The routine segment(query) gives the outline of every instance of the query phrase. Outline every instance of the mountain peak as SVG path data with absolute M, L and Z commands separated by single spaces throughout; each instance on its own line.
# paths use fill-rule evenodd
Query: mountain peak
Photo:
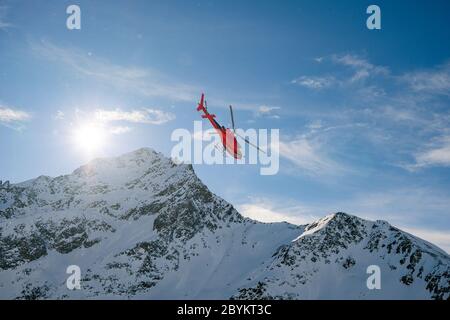
M 175 171 L 181 172 L 182 171 L 193 173 L 190 166 L 182 164 L 178 165 L 164 155 L 149 148 L 141 148 L 134 151 L 115 157 L 97 158 L 93 160 L 73 171 L 72 175 L 82 178 L 89 178 L 108 183 L 125 183 L 143 177 L 149 178 L 153 177 L 152 173 L 161 176 L 173 173 Z
M 331 214 L 324 217 L 305 226 L 305 230 L 299 237 L 294 240 L 295 241 L 303 237 L 310 235 L 327 231 L 327 229 L 343 229 L 344 226 L 354 225 L 357 224 L 361 224 L 364 220 L 352 215 L 342 212 L 338 212 Z
M 69 210 L 82 216 L 87 212 L 95 215 L 99 213 L 123 219 L 139 219 L 143 216 L 155 216 L 153 227 L 170 238 L 174 236 L 192 236 L 205 226 L 215 228 L 222 223 L 243 220 L 242 216 L 229 204 L 212 193 L 196 175 L 191 165 L 175 164 L 172 160 L 149 148 L 142 148 L 116 157 L 94 159 L 69 174 L 53 178 L 43 176 L 15 185 L 18 187 L 0 196 L 0 200 L 10 203 L 6 211 L 0 207 L 0 218 L 24 215 L 33 215 L 40 210 L 49 212 Z
M 147 147 L 143 147 L 124 154 L 116 158 L 123 159 L 142 159 L 142 160 L 158 158 L 165 158 L 165 156 L 161 153 L 157 152 L 151 148 Z
M 102 157 L 96 158 L 90 161 L 86 164 L 80 167 L 79 169 L 87 167 L 91 167 L 91 168 L 108 165 L 116 165 L 117 167 L 134 166 L 140 166 L 144 164 L 152 164 L 156 160 L 160 160 L 164 158 L 162 154 L 157 152 L 150 148 L 141 148 L 136 150 L 126 153 L 116 157 Z

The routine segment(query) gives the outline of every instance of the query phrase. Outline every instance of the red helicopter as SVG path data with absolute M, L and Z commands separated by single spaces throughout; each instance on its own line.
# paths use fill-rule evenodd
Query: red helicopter
M 205 113 L 201 117 L 208 119 L 220 137 L 222 142 L 223 148 L 229 154 L 236 159 L 241 159 L 242 157 L 241 147 L 237 141 L 236 136 L 239 136 L 246 143 L 254 147 L 260 151 L 265 152 L 244 137 L 243 137 L 236 133 L 235 128 L 233 112 L 232 105 L 229 106 L 231 118 L 232 125 L 232 129 L 226 128 L 218 123 L 215 119 L 216 116 L 214 114 L 210 114 L 207 109 L 207 103 L 204 98 L 204 94 L 202 93 L 200 101 L 197 108 L 197 111 L 202 111 Z

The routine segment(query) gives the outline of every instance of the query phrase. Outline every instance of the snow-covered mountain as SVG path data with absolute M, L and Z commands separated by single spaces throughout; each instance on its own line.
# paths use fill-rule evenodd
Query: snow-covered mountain
M 198 178 L 190 165 L 179 165 L 150 149 L 141 149 L 116 158 L 95 160 L 67 175 L 54 178 L 43 176 L 18 184 L 3 183 L 0 187 L 0 298 L 52 298 L 229 299 L 450 299 L 450 256 L 435 246 L 398 229 L 383 221 L 368 221 L 343 213 L 333 214 L 308 225 L 298 226 L 286 223 L 263 223 L 244 218 L 228 203 L 210 192 Z M 71 291 L 66 286 L 68 265 L 78 265 L 81 270 L 81 289 Z M 378 265 L 381 271 L 381 289 L 369 290 L 365 282 L 369 276 L 366 272 L 368 265 Z

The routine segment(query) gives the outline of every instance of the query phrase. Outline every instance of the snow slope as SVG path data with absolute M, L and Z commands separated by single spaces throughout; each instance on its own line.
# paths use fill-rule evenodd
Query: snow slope
M 286 223 L 263 223 L 244 218 L 228 203 L 211 193 L 195 174 L 190 165 L 178 165 L 150 149 L 140 149 L 116 158 L 94 160 L 68 175 L 52 178 L 43 176 L 18 184 L 3 184 L 0 188 L 0 298 L 13 299 L 65 298 L 164 299 L 439 299 L 448 299 L 450 294 L 449 255 L 432 244 L 401 231 L 382 221 L 371 222 L 342 213 L 333 214 L 309 225 L 297 226 Z M 66 286 L 66 267 L 77 264 L 82 271 L 81 290 L 68 290 Z M 366 285 L 368 265 L 378 265 L 381 270 L 382 289 L 370 291 Z

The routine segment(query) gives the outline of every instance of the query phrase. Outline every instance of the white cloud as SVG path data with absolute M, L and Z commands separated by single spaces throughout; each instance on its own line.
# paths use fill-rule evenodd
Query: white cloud
M 356 55 L 346 54 L 344 55 L 333 55 L 332 58 L 334 62 L 344 65 L 359 69 L 371 69 L 375 66 L 366 60 L 361 58 Z
M 53 116 L 54 119 L 57 120 L 63 120 L 65 116 L 64 112 L 60 110 L 57 110 L 57 111 Z
M 352 72 L 352 76 L 345 78 L 341 76 L 337 77 L 331 75 L 309 76 L 302 76 L 291 81 L 292 84 L 296 84 L 311 89 L 318 90 L 328 88 L 332 86 L 339 86 L 344 87 L 348 85 L 352 85 L 356 83 L 360 83 L 364 80 L 377 75 L 389 75 L 389 70 L 387 67 L 375 65 L 364 59 L 356 55 L 345 54 L 347 55 L 332 55 L 330 60 L 334 63 L 349 68 Z M 315 61 L 321 63 L 325 58 L 316 58 Z
M 110 133 L 115 134 L 117 135 L 126 133 L 132 130 L 130 127 L 126 126 L 115 126 L 110 128 Z
M 363 70 L 357 70 L 353 76 L 351 77 L 350 82 L 355 82 L 361 80 L 362 80 L 369 77 L 370 75 L 369 71 L 365 69 L 361 69 Z
M 345 55 L 333 55 L 324 62 L 330 60 L 333 64 L 343 66 L 345 70 L 338 70 L 330 75 L 334 78 L 333 87 L 339 87 L 348 99 L 344 102 L 351 106 L 319 116 L 329 118 L 334 117 L 333 121 L 359 122 L 365 124 L 368 129 L 361 137 L 380 149 L 380 154 L 386 154 L 385 159 L 387 164 L 401 167 L 410 171 L 433 166 L 450 166 L 450 142 L 444 138 L 449 135 L 450 116 L 447 111 L 448 99 L 450 95 L 450 62 L 437 67 L 396 75 L 392 75 L 387 67 L 375 65 L 367 60 L 356 55 L 347 54 Z M 320 81 L 312 81 L 330 76 L 319 77 L 301 77 L 296 80 L 309 88 L 325 88 L 329 82 L 322 85 Z M 413 162 L 405 157 L 414 158 Z
M 151 121 L 148 123 L 157 124 L 162 124 L 171 121 L 175 119 L 175 115 L 173 113 L 165 112 L 161 110 L 153 109 L 145 109 L 148 115 L 148 119 Z
M 335 78 L 330 76 L 302 76 L 298 78 L 291 81 L 292 84 L 296 84 L 310 89 L 314 89 L 316 90 L 323 89 L 329 87 L 333 84 L 335 83 Z
M 99 109 L 92 111 L 86 111 L 76 108 L 73 119 L 69 119 L 65 115 L 63 119 L 67 119 L 67 126 L 76 128 L 81 127 L 91 127 L 100 129 L 105 135 L 119 135 L 127 133 L 133 130 L 132 124 L 145 124 L 160 125 L 174 119 L 175 115 L 171 113 L 155 109 L 146 108 L 146 109 L 127 111 L 119 109 Z
M 0 122 L 4 123 L 8 123 L 21 122 L 29 120 L 32 116 L 30 114 L 24 111 L 3 106 L 0 105 Z
M 426 150 L 416 155 L 416 163 L 410 167 L 411 169 L 423 167 L 434 166 L 450 166 L 450 135 L 440 139 L 440 145 L 436 147 Z
M 290 141 L 280 141 L 279 146 L 279 150 L 280 156 L 285 158 L 292 162 L 295 166 L 308 174 L 316 175 L 333 174 L 339 173 L 343 171 L 343 167 L 330 159 L 322 149 L 317 141 L 310 140 L 304 136 Z
M 176 117 L 174 114 L 155 109 L 145 108 L 147 109 L 127 111 L 119 109 L 110 110 L 106 109 L 98 109 L 92 112 L 87 112 L 77 109 L 75 113 L 75 123 L 82 125 L 88 121 L 89 125 L 100 128 L 107 134 L 118 135 L 130 132 L 133 128 L 129 125 L 116 125 L 113 123 L 119 123 L 138 124 L 136 123 L 159 125 L 172 120 Z
M 386 106 L 375 109 L 364 109 L 363 112 L 368 116 L 374 119 L 377 118 L 381 118 L 385 121 L 394 122 L 405 122 L 411 124 L 416 124 L 423 125 L 425 121 L 421 115 L 411 108 L 406 108 L 401 105 L 395 106 L 391 104 Z
M 303 224 L 303 220 L 298 218 L 286 215 L 284 212 L 275 211 L 262 205 L 256 204 L 243 204 L 238 207 L 239 212 L 244 216 L 258 221 L 265 222 L 280 222 L 284 221 L 296 224 Z
M 321 120 L 316 120 L 311 123 L 307 125 L 307 128 L 311 131 L 319 130 L 319 129 L 323 128 L 323 124 Z
M 47 59 L 61 63 L 81 75 L 95 80 L 118 89 L 140 95 L 147 96 L 158 96 L 181 101 L 192 101 L 196 99 L 200 90 L 191 86 L 175 82 L 159 72 L 145 68 L 118 65 L 97 57 L 93 54 L 86 53 L 74 48 L 64 48 L 53 44 L 47 41 L 31 42 L 31 48 L 35 53 Z
M 262 222 L 281 222 L 283 221 L 298 225 L 302 225 L 310 223 L 318 219 L 319 217 L 314 215 L 311 208 L 297 204 L 299 203 L 287 205 L 284 201 L 282 205 L 280 203 L 276 203 L 266 198 L 250 198 L 250 201 L 237 206 L 238 211 L 244 216 Z
M 332 55 L 332 59 L 335 63 L 339 64 L 353 68 L 358 72 L 366 71 L 366 72 L 374 74 L 389 74 L 389 70 L 387 67 L 374 65 L 367 60 L 360 57 L 356 55 L 346 54 L 344 55 Z
M 262 114 L 267 114 L 273 111 L 273 110 L 277 110 L 281 108 L 279 107 L 274 107 L 264 106 L 260 106 L 258 110 L 259 113 Z
M 9 7 L 4 6 L 0 6 L 0 30 L 4 29 L 3 30 L 8 28 L 12 26 L 12 24 L 6 21 L 6 16 L 8 8 Z
M 264 105 L 260 106 L 259 106 L 257 110 L 256 115 L 260 117 L 262 116 L 271 118 L 278 119 L 279 117 L 279 115 L 275 113 L 276 110 L 280 110 L 282 108 L 278 107 L 272 107 Z
M 318 62 L 316 63 L 320 63 L 325 59 L 323 57 L 318 57 L 314 58 L 314 61 Z
M 123 121 L 135 123 L 154 124 L 159 125 L 175 119 L 175 115 L 171 113 L 160 110 L 147 108 L 147 109 L 128 111 L 123 111 L 119 109 L 109 110 L 99 109 L 94 112 L 94 117 L 99 121 L 109 122 L 116 121 Z
M 435 94 L 450 95 L 450 62 L 442 66 L 433 70 L 428 70 L 408 73 L 402 76 L 401 79 L 407 82 L 413 90 L 426 93 Z
M 389 70 L 387 67 L 375 65 L 364 59 L 356 55 L 347 54 L 343 55 L 332 55 L 332 61 L 338 64 L 346 66 L 354 69 L 354 73 L 352 77 L 348 81 L 352 83 L 360 81 L 375 75 L 389 75 Z

